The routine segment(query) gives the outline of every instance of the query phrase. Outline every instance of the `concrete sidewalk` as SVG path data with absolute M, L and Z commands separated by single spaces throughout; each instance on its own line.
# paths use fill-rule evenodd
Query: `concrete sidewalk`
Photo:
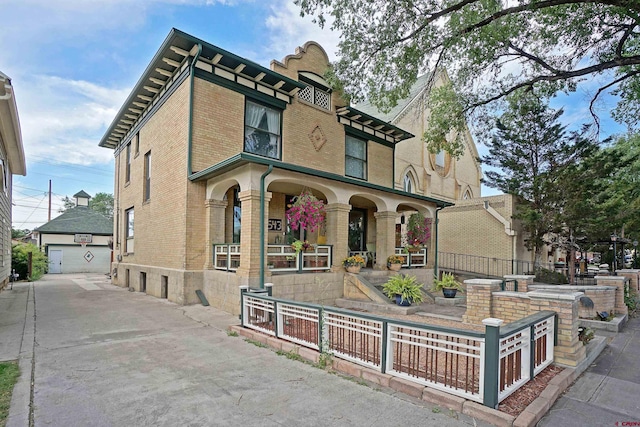
M 571 426 L 640 426 L 640 318 L 633 318 L 628 322 L 623 331 L 613 336 L 608 346 L 595 361 L 554 404 L 547 415 L 538 423 L 538 427 Z
M 67 426 L 176 425 L 347 426 L 437 425 L 443 427 L 452 426 L 487 425 L 472 418 L 387 389 L 379 390 L 285 357 L 226 333 L 229 325 L 238 324 L 238 318 L 210 307 L 194 306 L 184 307 L 140 293 L 132 293 L 109 284 L 104 276 L 51 275 L 33 284 L 20 283 L 0 294 L 0 351 L 3 359 L 20 359 L 21 376 L 14 392 L 7 426 L 41 425 Z

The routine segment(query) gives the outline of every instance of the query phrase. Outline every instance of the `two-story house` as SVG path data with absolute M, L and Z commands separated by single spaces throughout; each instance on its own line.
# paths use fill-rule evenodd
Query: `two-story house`
M 321 46 L 311 41 L 280 62 L 274 60 L 268 69 L 174 28 L 151 61 L 100 142 L 100 146 L 115 150 L 115 160 L 114 283 L 185 304 L 197 302 L 195 291 L 201 289 L 211 304 L 237 313 L 239 286 L 261 287 L 266 280 L 274 283 L 274 295 L 327 303 L 341 296 L 343 283 L 342 259 L 358 249 L 367 253 L 367 243 L 375 243 L 375 268 L 386 269 L 386 257 L 396 252 L 396 221 L 405 212 L 417 210 L 434 219 L 437 209 L 452 204 L 441 199 L 396 188 L 395 151 L 398 143 L 414 136 L 406 130 L 349 106 L 323 79 L 329 60 Z M 301 236 L 315 244 L 312 252 L 295 253 L 288 244 L 290 235 L 285 214 L 291 199 L 307 189 L 326 203 L 326 221 L 322 231 Z M 428 265 L 427 253 L 415 264 Z
M 11 79 L 0 71 L 0 198 L 0 219 L 2 223 L 0 229 L 0 290 L 9 282 L 11 271 L 11 241 L 12 219 L 12 197 L 13 175 L 26 175 L 26 165 L 17 106 Z

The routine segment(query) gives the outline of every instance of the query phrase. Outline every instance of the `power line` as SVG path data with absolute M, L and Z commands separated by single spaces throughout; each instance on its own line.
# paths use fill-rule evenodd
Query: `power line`
M 33 210 L 21 224 L 20 226 L 16 227 L 17 228 L 21 228 L 31 217 L 36 211 L 36 210 L 40 205 L 47 197 L 47 195 L 45 194 L 38 205 L 39 206 L 33 209 Z

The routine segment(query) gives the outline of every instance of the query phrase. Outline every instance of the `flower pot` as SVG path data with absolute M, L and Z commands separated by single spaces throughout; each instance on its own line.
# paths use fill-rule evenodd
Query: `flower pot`
M 396 271 L 396 272 L 400 270 L 401 268 L 401 264 L 393 263 L 389 264 L 388 265 L 388 269 L 392 271 Z
M 457 289 L 453 288 L 444 288 L 442 289 L 444 297 L 445 298 L 455 298 L 457 291 Z
M 360 272 L 361 268 L 361 266 L 348 266 L 346 267 L 345 267 L 347 272 L 357 274 Z
M 422 249 L 419 247 L 408 247 L 406 248 L 407 252 L 412 253 L 416 253 L 420 251 Z
M 402 306 L 410 306 L 411 304 L 412 303 L 408 300 L 404 300 L 401 295 L 397 294 L 395 297 L 396 303 L 397 305 Z

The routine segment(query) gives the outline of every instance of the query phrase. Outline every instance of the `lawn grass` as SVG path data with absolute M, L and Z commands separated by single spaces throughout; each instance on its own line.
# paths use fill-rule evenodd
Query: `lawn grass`
M 0 427 L 4 427 L 8 416 L 12 393 L 14 386 L 17 381 L 20 374 L 18 364 L 17 362 L 2 362 L 0 365 Z

